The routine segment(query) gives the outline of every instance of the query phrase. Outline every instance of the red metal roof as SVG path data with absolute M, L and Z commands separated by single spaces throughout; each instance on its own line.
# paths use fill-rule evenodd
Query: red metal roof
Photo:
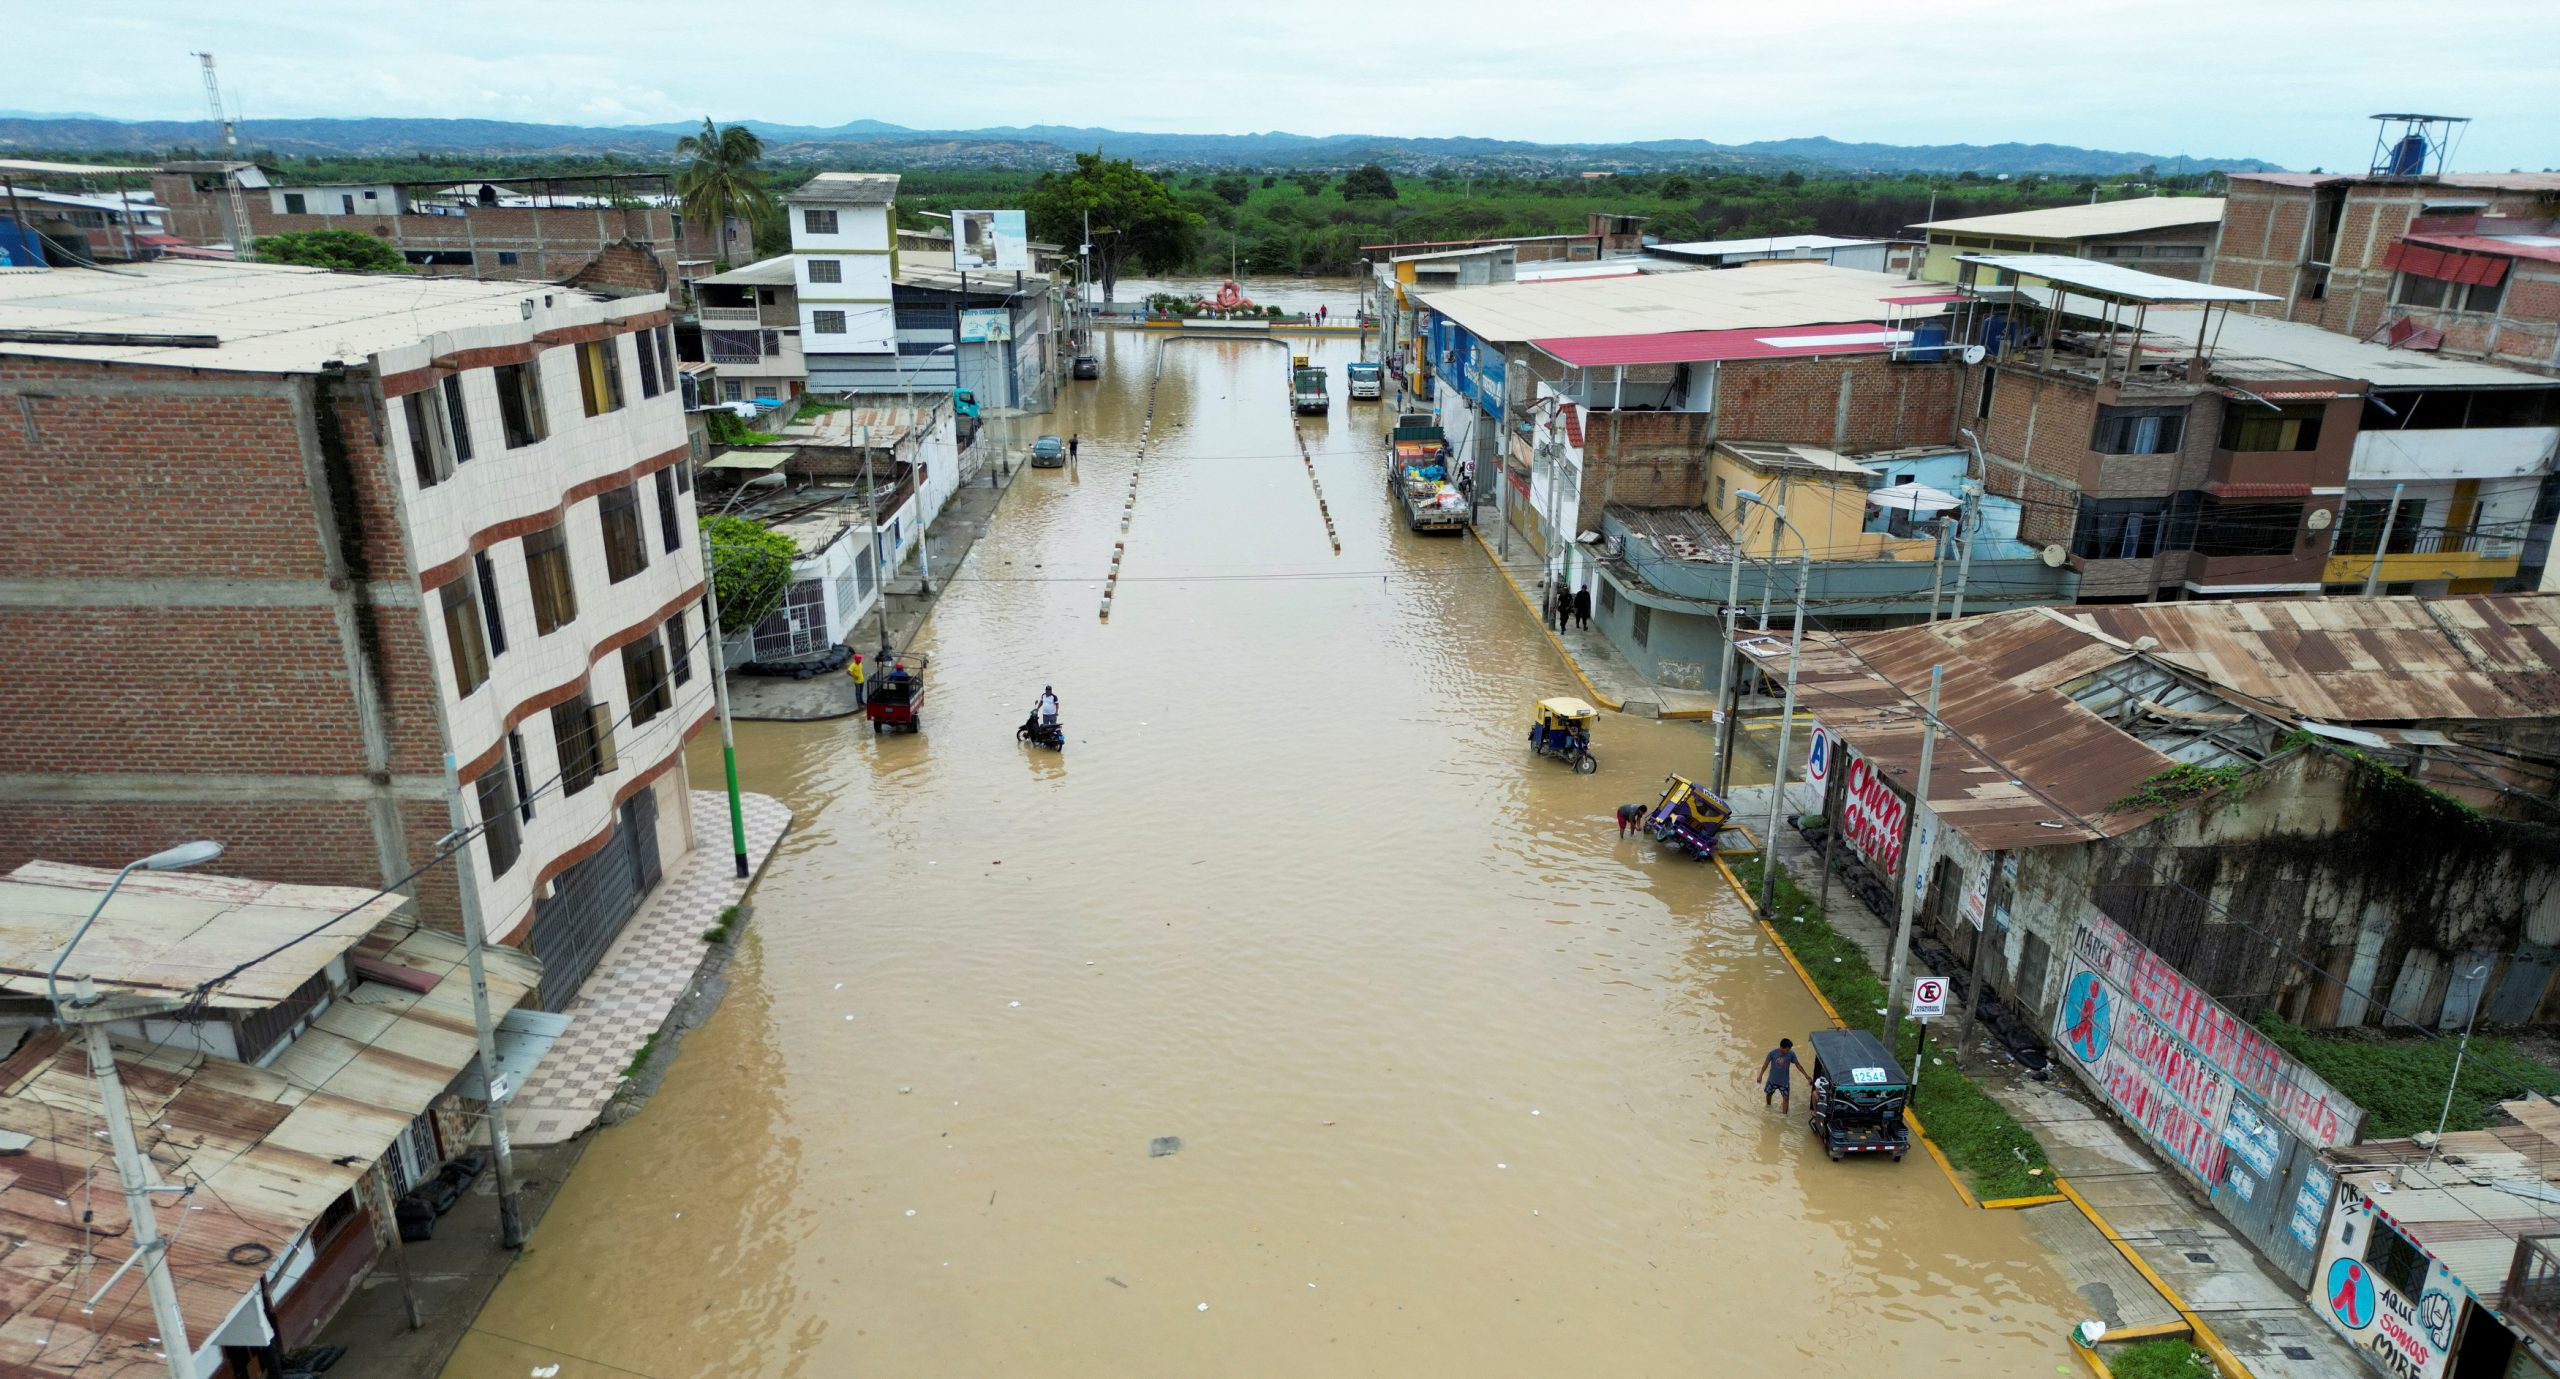
M 1871 321 L 1834 324 L 1542 339 L 1532 342 L 1567 365 L 1585 367 L 1882 353 L 1910 336 Z
M 2509 238 L 2468 234 L 2414 234 L 2404 236 L 2404 242 L 2451 250 L 2560 263 L 2560 245 L 2542 245 L 2525 243 Z

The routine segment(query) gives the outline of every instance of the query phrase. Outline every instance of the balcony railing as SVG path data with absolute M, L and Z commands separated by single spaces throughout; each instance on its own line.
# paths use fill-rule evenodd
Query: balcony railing
M 761 324 L 759 309 L 754 306 L 718 306 L 704 305 L 699 312 L 699 319 L 705 325 L 729 325 L 755 327 Z
M 2560 1236 L 2519 1239 L 2503 1294 L 2504 1309 L 2512 1321 L 2521 1322 L 2534 1337 L 2547 1345 L 2560 1342 Z
M 2400 555 L 2470 554 L 2494 558 L 2517 557 L 2523 533 L 2519 525 L 2505 524 L 2492 527 L 2473 527 L 2456 529 L 2420 527 L 2393 531 L 2385 554 Z M 2369 527 L 2343 531 L 2332 553 L 2340 555 L 2374 555 L 2380 532 Z

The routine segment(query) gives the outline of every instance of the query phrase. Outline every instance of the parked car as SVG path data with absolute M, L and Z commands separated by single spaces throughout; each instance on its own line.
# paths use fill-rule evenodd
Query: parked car
M 1040 435 L 1031 445 L 1031 462 L 1034 467 L 1049 468 L 1063 467 L 1067 458 L 1066 446 L 1060 438 L 1054 435 Z
M 1072 360 L 1072 376 L 1079 380 L 1099 379 L 1102 374 L 1101 363 L 1097 355 L 1090 354 L 1077 354 Z

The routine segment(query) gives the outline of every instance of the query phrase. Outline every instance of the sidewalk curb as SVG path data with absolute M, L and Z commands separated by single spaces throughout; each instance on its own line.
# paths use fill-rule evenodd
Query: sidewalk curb
M 1538 614 L 1536 602 L 1527 592 L 1474 525 L 1470 523 L 1467 529 L 1494 566 L 1511 586 L 1523 604 L 1537 618 L 1542 632 L 1594 701 L 1614 712 L 1624 712 L 1624 702 L 1613 699 L 1600 692 L 1568 648 Z M 1695 711 L 1682 711 L 1693 717 Z M 1673 717 L 1669 712 L 1661 717 Z
M 2161 1296 L 2182 1319 L 2194 1344 L 2206 1351 L 2226 1379 L 2255 1379 L 2252 1371 L 2235 1356 L 2213 1330 L 2166 1280 L 2160 1277 L 2131 1244 L 2066 1180 L 2057 1177 L 2055 1184 L 2089 1222 Z

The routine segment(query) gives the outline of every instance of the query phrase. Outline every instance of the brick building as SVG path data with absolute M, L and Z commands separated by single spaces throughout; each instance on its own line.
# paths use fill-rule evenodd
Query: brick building
M 277 172 L 246 163 L 180 162 L 164 165 L 150 180 L 169 233 L 196 244 L 236 245 L 233 205 L 244 210 L 250 237 L 314 230 L 350 230 L 374 235 L 399 250 L 414 274 L 502 281 L 557 282 L 581 272 L 610 245 L 628 240 L 648 247 L 670 283 L 710 272 L 709 262 L 735 247 L 741 228 L 733 225 L 719 245 L 700 234 L 680 250 L 676 199 L 664 174 L 640 174 L 571 179 L 515 179 L 461 183 L 283 184 Z
M 453 872 L 429 866 L 448 827 L 447 757 L 457 764 L 470 820 L 487 827 L 459 856 L 471 868 L 489 932 L 545 959 L 544 1004 L 558 1007 L 690 836 L 681 749 L 711 708 L 685 426 L 664 299 L 491 283 L 398 279 L 268 265 L 156 262 L 113 273 L 68 268 L 0 276 L 0 631 L 16 649 L 0 695 L 0 869 L 37 857 L 110 866 L 193 836 L 225 841 L 226 869 L 288 881 L 413 888 L 430 924 L 455 925 Z
M 2560 373 L 2560 172 L 2502 174 L 2350 175 L 2279 173 L 2233 174 L 2215 282 L 2269 295 L 2254 311 L 2408 349 L 2432 351 L 2551 374 Z

